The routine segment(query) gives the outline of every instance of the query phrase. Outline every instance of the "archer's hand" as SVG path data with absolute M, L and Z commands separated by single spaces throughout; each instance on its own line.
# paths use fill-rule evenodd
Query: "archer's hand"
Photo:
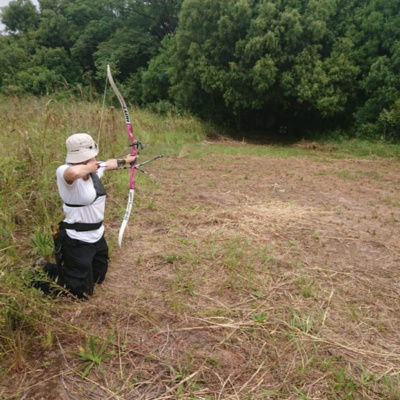
M 130 164 L 131 165 L 136 162 L 137 158 L 139 157 L 137 156 L 133 156 L 129 154 L 129 155 L 126 156 L 126 160 L 127 164 Z
M 97 171 L 99 166 L 99 162 L 96 161 L 96 159 L 91 159 L 84 164 L 87 169 L 88 173 L 92 173 Z

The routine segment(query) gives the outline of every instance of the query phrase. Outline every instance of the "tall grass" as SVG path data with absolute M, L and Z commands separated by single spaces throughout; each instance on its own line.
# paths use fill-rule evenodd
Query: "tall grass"
M 73 133 L 86 132 L 92 135 L 94 139 L 99 141 L 101 159 L 122 156 L 130 152 L 129 142 L 122 113 L 118 107 L 110 106 L 102 107 L 100 103 L 58 101 L 50 98 L 0 98 L 0 182 L 1 186 L 0 205 L 0 248 L 10 255 L 16 255 L 16 250 L 28 249 L 29 236 L 39 227 L 48 228 L 52 222 L 58 222 L 61 217 L 61 205 L 55 185 L 55 169 L 64 162 L 66 138 Z M 169 153 L 174 145 L 204 139 L 205 133 L 202 125 L 196 118 L 167 115 L 161 116 L 139 109 L 133 109 L 131 113 L 133 128 L 136 137 L 148 146 L 145 151 L 148 156 L 161 152 Z M 27 257 L 23 250 L 20 254 Z
M 54 301 L 48 301 L 33 289 L 28 289 L 26 284 L 29 278 L 29 268 L 37 256 L 52 257 L 51 225 L 63 219 L 62 204 L 59 199 L 55 177 L 56 168 L 65 161 L 65 140 L 69 135 L 79 132 L 87 132 L 100 142 L 100 159 L 127 155 L 130 151 L 123 115 L 118 104 L 113 105 L 111 98 L 104 107 L 99 103 L 83 101 L 60 101 L 54 98 L 0 98 L 0 309 L 0 359 L 17 360 L 8 363 L 10 369 L 18 362 L 23 363 L 25 349 L 31 347 L 39 349 L 51 341 L 51 333 L 57 330 L 54 324 Z M 196 118 L 169 115 L 161 116 L 139 109 L 131 109 L 134 134 L 148 146 L 143 153 L 150 156 L 159 152 L 167 154 L 174 152 L 173 147 L 185 142 L 199 141 L 205 137 L 204 127 Z M 114 198 L 125 204 L 127 190 L 113 192 Z M 127 187 L 127 174 L 120 174 L 121 185 L 117 181 L 116 189 Z M 43 339 L 37 340 L 34 347 L 31 343 L 39 336 L 48 340 L 43 343 Z

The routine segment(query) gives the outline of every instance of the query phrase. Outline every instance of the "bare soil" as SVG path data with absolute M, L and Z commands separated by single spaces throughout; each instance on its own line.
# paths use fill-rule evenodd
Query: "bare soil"
M 192 157 L 190 147 L 176 157 L 168 157 L 153 166 L 154 180 L 142 177 L 137 185 L 136 203 L 122 249 L 117 249 L 114 242 L 119 223 L 108 222 L 109 242 L 114 246 L 108 276 L 90 301 L 73 303 L 58 318 L 67 325 L 75 327 L 76 336 L 67 333 L 57 337 L 51 350 L 19 371 L 15 371 L 0 383 L 4 398 L 15 394 L 24 399 L 323 399 L 395 399 L 398 394 L 395 383 L 400 371 L 400 241 L 398 237 L 400 224 L 400 164 L 397 160 L 371 159 L 335 159 L 324 149 L 312 149 L 307 157 L 208 155 L 201 158 Z M 75 354 L 79 345 L 85 347 L 89 335 L 96 337 L 96 347 L 113 337 L 109 350 L 113 355 L 103 362 L 105 376 L 94 367 L 85 380 L 76 369 L 83 363 Z M 108 206 L 115 206 L 111 196 Z

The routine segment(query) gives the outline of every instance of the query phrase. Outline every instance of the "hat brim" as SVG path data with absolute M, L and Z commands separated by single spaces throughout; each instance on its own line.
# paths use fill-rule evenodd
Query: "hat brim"
M 67 153 L 66 160 L 67 163 L 80 163 L 88 160 L 94 157 L 98 154 L 98 147 L 96 143 L 96 147 L 92 149 L 87 149 L 81 150 L 78 152 L 73 153 L 69 152 Z

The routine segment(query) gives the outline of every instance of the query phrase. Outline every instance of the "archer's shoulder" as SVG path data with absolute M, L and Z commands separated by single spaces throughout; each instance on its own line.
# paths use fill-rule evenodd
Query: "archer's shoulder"
M 67 183 L 65 180 L 65 173 L 68 168 L 71 167 L 71 164 L 64 164 L 60 166 L 59 166 L 56 171 L 56 177 L 58 182 L 61 183 Z
M 64 165 L 60 165 L 57 169 L 56 172 L 57 176 L 61 175 L 62 176 L 64 174 L 65 170 L 69 168 L 72 165 L 68 164 L 62 164 Z

